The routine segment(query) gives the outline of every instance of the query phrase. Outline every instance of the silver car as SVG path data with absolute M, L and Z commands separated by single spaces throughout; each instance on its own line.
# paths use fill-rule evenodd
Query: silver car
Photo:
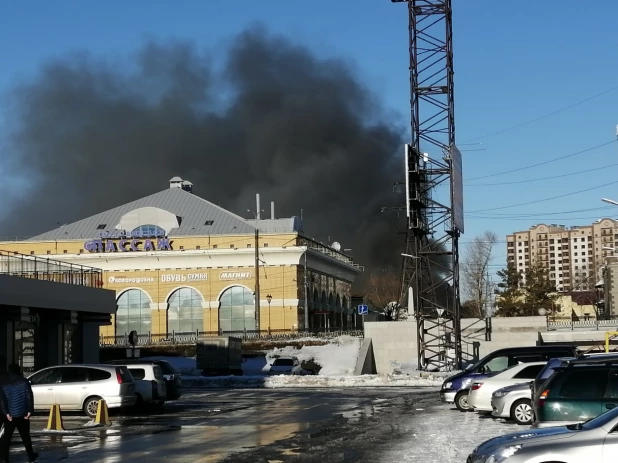
M 109 409 L 133 406 L 136 401 L 134 380 L 126 366 L 94 365 L 72 364 L 68 365 L 49 367 L 36 372 L 28 377 L 33 389 L 35 410 L 49 410 L 54 404 L 58 404 L 61 410 L 82 410 L 90 417 L 96 416 L 99 400 L 104 399 Z
M 531 425 L 533 417 L 533 411 L 531 397 L 532 393 L 530 383 L 521 383 L 499 389 L 492 394 L 491 402 L 492 410 L 492 416 L 500 418 L 510 419 L 521 425 Z
M 476 448 L 467 459 L 467 463 L 544 463 L 548 462 L 573 463 L 614 463 L 618 454 L 618 408 L 614 408 L 606 413 L 580 424 L 558 427 L 530 430 L 508 434 L 488 440 Z

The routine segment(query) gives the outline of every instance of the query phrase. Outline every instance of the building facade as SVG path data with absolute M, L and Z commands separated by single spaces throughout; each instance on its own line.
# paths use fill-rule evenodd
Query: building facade
M 298 217 L 275 219 L 273 210 L 270 219 L 247 220 L 194 195 L 190 183 L 175 177 L 168 188 L 160 192 L 42 234 L 24 241 L 1 242 L 0 249 L 61 260 L 68 263 L 86 265 L 102 269 L 101 287 L 116 291 L 118 308 L 110 326 L 101 327 L 101 336 L 123 336 L 135 329 L 140 335 L 166 338 L 174 333 L 226 333 L 247 331 L 290 330 L 330 327 L 345 327 L 352 322 L 351 287 L 355 277 L 361 270 L 350 257 L 340 252 L 336 245 L 326 246 L 303 235 L 301 223 Z M 259 294 L 259 304 L 256 304 L 255 294 Z
M 618 241 L 618 221 L 606 218 L 597 221 L 590 225 L 567 227 L 560 225 L 548 225 L 542 224 L 536 225 L 525 231 L 516 232 L 506 237 L 507 245 L 507 263 L 524 272 L 533 264 L 537 263 L 549 269 L 549 277 L 559 291 L 586 291 L 593 290 L 596 283 L 603 277 L 603 268 L 606 258 L 613 254 L 612 248 Z
M 115 292 L 99 288 L 102 274 L 99 269 L 68 264 L 50 259 L 18 254 L 14 252 L 0 251 L 0 334 L 0 369 L 6 369 L 7 363 L 17 363 L 26 374 L 48 366 L 72 363 L 99 363 L 99 348 L 98 335 L 101 327 L 107 327 L 116 311 Z

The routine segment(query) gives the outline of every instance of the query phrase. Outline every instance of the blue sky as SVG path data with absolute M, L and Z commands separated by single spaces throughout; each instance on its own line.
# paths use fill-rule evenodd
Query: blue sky
M 454 0 L 454 24 L 456 123 L 458 144 L 479 142 L 483 145 L 463 145 L 461 149 L 483 149 L 479 151 L 464 151 L 465 207 L 468 215 L 463 243 L 485 230 L 494 230 L 500 237 L 541 222 L 571 225 L 588 223 L 602 216 L 614 216 L 613 208 L 600 202 L 601 197 L 618 198 L 618 184 L 595 188 L 618 180 L 618 143 L 518 172 L 476 180 L 470 180 L 543 162 L 616 140 L 618 94 L 615 23 L 618 16 L 618 1 L 601 0 L 593 10 L 579 1 L 549 2 L 528 1 L 516 3 L 491 0 Z M 223 46 L 231 36 L 257 20 L 267 24 L 272 31 L 283 33 L 305 44 L 321 55 L 341 55 L 357 63 L 362 78 L 391 110 L 407 122 L 409 113 L 407 19 L 405 5 L 384 0 L 244 1 L 231 2 L 222 0 L 176 1 L 87 2 L 71 0 L 56 2 L 26 0 L 18 2 L 0 2 L 0 55 L 4 64 L 0 69 L 0 92 L 35 73 L 42 61 L 84 48 L 95 54 L 125 54 L 136 49 L 148 38 L 188 38 L 208 48 Z M 507 184 L 585 171 L 600 167 L 604 169 L 536 182 Z M 496 269 L 504 263 L 505 251 L 501 242 L 494 257 Z M 513 130 L 508 129 L 588 99 L 582 103 Z M 506 207 L 563 195 L 568 196 L 517 207 Z M 0 108 L 0 117 L 11 117 Z

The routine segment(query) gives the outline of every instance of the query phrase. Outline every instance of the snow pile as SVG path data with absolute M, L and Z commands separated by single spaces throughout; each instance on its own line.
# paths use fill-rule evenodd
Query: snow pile
M 277 357 L 287 357 L 292 356 L 297 358 L 301 362 L 314 362 L 318 364 L 322 367 L 319 373 L 320 376 L 352 376 L 354 372 L 361 345 L 361 339 L 356 337 L 346 336 L 342 336 L 334 339 L 326 345 L 314 346 L 304 346 L 299 349 L 291 346 L 287 346 L 280 348 L 275 348 L 267 354 L 266 359 L 270 365 Z
M 418 364 L 415 362 L 404 363 L 400 363 L 395 361 L 391 361 L 390 364 L 392 368 L 391 374 L 396 375 L 406 375 L 417 376 L 419 375 Z M 444 378 L 449 377 L 458 373 L 458 369 L 453 371 L 430 371 L 429 373 L 434 376 Z
M 266 376 L 244 376 L 208 377 L 187 377 L 183 379 L 186 383 L 206 388 L 307 388 L 311 387 L 320 388 L 365 387 L 440 387 L 443 381 L 443 377 L 438 377 L 431 374 L 424 374 L 415 376 L 389 375 L 335 376 L 294 376 L 288 375 Z

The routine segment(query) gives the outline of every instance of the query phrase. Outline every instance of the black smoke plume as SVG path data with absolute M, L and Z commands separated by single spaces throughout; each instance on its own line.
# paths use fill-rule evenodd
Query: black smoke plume
M 393 192 L 392 183 L 403 178 L 402 146 L 405 133 L 381 107 L 376 96 L 359 80 L 355 68 L 342 59 L 323 59 L 285 38 L 272 35 L 259 26 L 250 28 L 232 39 L 222 64 L 189 42 L 150 42 L 128 59 L 101 59 L 82 52 L 45 63 L 33 81 L 23 83 L 9 92 L 7 103 L 10 119 L 3 149 L 7 179 L 0 187 L 3 200 L 0 234 L 4 236 L 33 235 L 164 189 L 169 178 L 176 175 L 194 182 L 194 193 L 249 219 L 246 209 L 255 209 L 255 194 L 259 192 L 268 217 L 270 201 L 275 201 L 277 217 L 303 214 L 306 232 L 317 239 L 341 242 L 344 248 L 351 248 L 356 261 L 370 269 L 399 268 L 401 239 L 395 235 L 402 224 L 396 212 L 381 213 L 380 208 L 401 201 Z

